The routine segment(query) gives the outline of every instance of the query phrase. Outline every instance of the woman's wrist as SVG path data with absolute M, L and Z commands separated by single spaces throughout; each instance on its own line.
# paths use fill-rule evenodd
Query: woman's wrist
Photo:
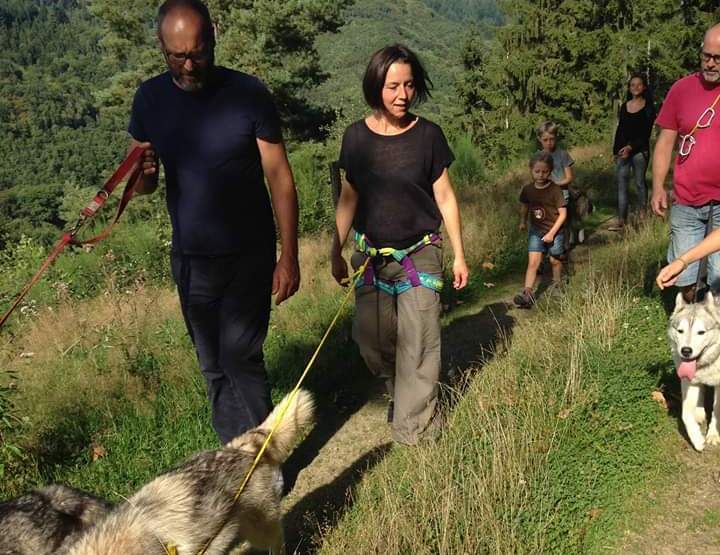
M 681 256 L 675 259 L 679 262 L 683 265 L 682 271 L 685 271 L 688 267 L 688 262 Z

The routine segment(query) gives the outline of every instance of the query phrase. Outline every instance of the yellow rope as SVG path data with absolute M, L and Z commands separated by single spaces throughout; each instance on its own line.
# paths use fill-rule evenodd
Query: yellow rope
M 335 315 L 300 377 L 296 385 L 288 396 L 287 401 L 283 406 L 273 426 L 236 493 L 233 499 L 233 503 L 237 502 L 267 448 L 274 433 L 283 419 L 287 410 L 300 388 L 302 383 L 309 372 L 325 342 L 340 316 L 343 309 L 353 292 L 358 279 L 363 275 L 370 260 L 369 256 L 360 268 L 350 277 L 342 282 L 350 284 L 348 291 L 345 295 Z M 204 555 L 212 542 L 216 538 L 227 523 L 228 519 L 226 518 L 218 529 L 197 554 L 198 555 Z

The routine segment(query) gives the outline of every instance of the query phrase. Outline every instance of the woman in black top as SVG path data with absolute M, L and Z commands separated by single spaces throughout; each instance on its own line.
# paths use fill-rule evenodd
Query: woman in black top
M 644 217 L 647 199 L 647 191 L 645 177 L 649 156 L 649 142 L 655 115 L 645 76 L 639 73 L 631 75 L 628 85 L 627 101 L 620 108 L 618 125 L 615 136 L 613 152 L 616 157 L 616 169 L 618 192 L 618 205 L 617 224 L 609 229 L 618 231 L 623 229 L 626 221 L 628 208 L 628 194 L 630 175 L 632 170 L 635 180 L 639 217 Z
M 435 124 L 410 112 L 411 106 L 428 98 L 431 83 L 415 54 L 402 45 L 392 45 L 375 52 L 363 78 L 363 94 L 373 112 L 365 118 L 350 125 L 343 136 L 340 161 L 345 177 L 336 211 L 336 232 L 331 253 L 333 277 L 341 284 L 349 273 L 341 252 L 351 227 L 355 228 L 357 250 L 350 261 L 355 269 L 371 258 L 356 291 L 356 317 L 353 328 L 353 336 L 370 371 L 384 379 L 391 402 L 388 415 L 395 441 L 413 445 L 424 435 L 436 431 L 439 420 L 435 418 L 440 367 L 440 306 L 439 291 L 442 287 L 442 259 L 439 227 L 443 222 L 454 253 L 453 286 L 459 290 L 467 285 L 468 271 L 464 256 L 458 206 L 448 175 L 448 168 L 454 159 L 441 129 Z

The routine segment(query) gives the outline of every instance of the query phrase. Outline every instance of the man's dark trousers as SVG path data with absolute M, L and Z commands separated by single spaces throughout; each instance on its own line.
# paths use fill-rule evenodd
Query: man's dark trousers
M 186 326 L 195 346 L 201 371 L 206 382 L 208 397 L 211 403 L 213 427 L 223 444 L 261 423 L 272 409 L 269 385 L 263 357 L 263 344 L 268 328 L 275 254 L 271 252 L 210 257 L 185 255 L 173 251 L 171 257 L 172 274 L 177 286 Z

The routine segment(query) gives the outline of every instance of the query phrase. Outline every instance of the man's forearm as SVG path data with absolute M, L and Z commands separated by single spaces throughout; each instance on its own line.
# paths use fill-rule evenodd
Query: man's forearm
M 668 174 L 672 158 L 673 149 L 675 140 L 675 133 L 669 133 L 664 129 L 658 138 L 653 152 L 652 167 L 652 183 L 654 191 L 660 191 L 664 190 L 664 184 Z
M 292 181 L 283 186 L 281 192 L 276 191 L 272 196 L 273 207 L 275 212 L 282 246 L 281 256 L 290 256 L 296 259 L 298 256 L 298 204 L 297 195 Z

